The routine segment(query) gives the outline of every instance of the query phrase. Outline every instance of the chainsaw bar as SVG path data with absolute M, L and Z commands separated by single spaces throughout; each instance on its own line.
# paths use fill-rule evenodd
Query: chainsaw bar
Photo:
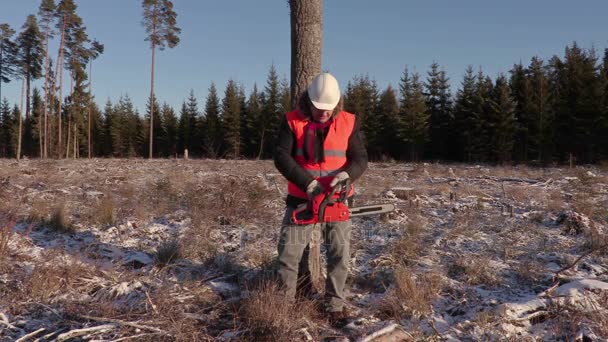
M 390 212 L 396 208 L 393 204 L 388 203 L 386 204 L 368 205 L 350 208 L 349 209 L 350 213 L 350 217 L 364 216 L 369 215 L 380 214 Z

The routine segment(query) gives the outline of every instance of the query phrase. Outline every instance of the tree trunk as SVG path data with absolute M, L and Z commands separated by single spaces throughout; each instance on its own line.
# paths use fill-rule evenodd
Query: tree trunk
M 45 33 L 45 82 L 44 89 L 45 93 L 44 98 L 44 109 L 43 107 L 44 119 L 43 128 L 39 129 L 45 133 L 40 135 L 40 140 L 44 139 L 42 145 L 41 158 L 47 159 L 47 146 L 48 142 L 47 135 L 48 131 L 47 126 L 48 105 L 49 101 L 49 85 L 48 87 L 49 79 L 49 71 L 50 61 L 48 52 L 49 40 L 49 29 Z M 39 121 L 39 127 L 41 126 Z
M 20 109 L 18 121 L 18 141 L 16 159 L 20 161 L 21 154 L 22 134 L 22 120 L 23 104 L 25 80 L 22 75 L 21 102 Z
M 55 77 L 59 76 L 59 86 L 58 109 L 57 115 L 58 117 L 58 158 L 62 158 L 62 111 L 61 113 L 62 105 L 62 93 L 63 59 L 63 51 L 65 40 L 66 19 L 64 14 L 63 21 L 63 25 L 61 35 L 61 39 L 58 54 Z M 54 94 L 55 89 L 52 90 Z M 55 88 L 55 83 L 53 87 Z
M 88 115 L 88 158 L 91 159 L 91 114 L 92 92 L 91 93 L 92 86 L 92 62 L 91 60 L 89 67 L 89 94 Z
M 312 78 L 321 71 L 322 53 L 322 26 L 323 0 L 290 0 L 291 48 L 291 82 L 290 86 L 291 94 L 291 102 L 292 108 L 296 108 L 300 95 L 307 87 Z M 313 285 L 317 290 L 321 290 L 324 282 L 321 271 L 320 246 L 320 232 L 314 232 L 310 243 L 309 264 Z M 318 224 L 315 229 L 319 229 Z
M 149 143 L 149 159 L 153 159 L 153 127 L 154 105 L 154 74 L 155 52 L 155 44 L 153 39 L 152 42 L 152 53 L 151 76 L 151 82 L 150 105 L 150 125 L 149 136 L 150 134 Z
M 322 58 L 322 18 L 323 0 L 290 0 L 291 36 L 291 102 L 292 108 L 296 107 L 301 93 L 307 88 L 308 84 L 312 79 L 316 75 L 321 72 Z
M 26 110 L 25 114 L 26 122 L 29 118 L 30 110 L 30 94 L 31 78 L 29 70 L 29 66 L 27 71 L 26 78 Z

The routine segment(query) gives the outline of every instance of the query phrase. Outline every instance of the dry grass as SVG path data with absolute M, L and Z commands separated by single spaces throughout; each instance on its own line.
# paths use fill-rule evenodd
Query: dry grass
M 172 336 L 171 340 L 180 341 L 211 341 L 210 331 L 218 326 L 215 314 L 211 314 L 213 310 L 224 309 L 219 297 L 207 287 L 203 286 L 198 282 L 189 281 L 178 285 L 166 284 L 153 290 L 142 305 L 147 314 L 148 320 L 154 322 L 154 325 L 166 331 Z
M 530 285 L 534 285 L 539 283 L 545 275 L 545 270 L 543 264 L 531 258 L 526 258 L 518 263 L 514 267 L 514 271 L 517 279 L 519 283 Z
M 104 194 L 99 203 L 94 209 L 92 213 L 93 219 L 94 222 L 103 225 L 114 225 L 116 222 L 116 214 L 115 201 L 110 194 Z
M 501 284 L 502 280 L 500 276 L 496 272 L 495 268 L 492 267 L 489 257 L 471 256 L 460 256 L 452 263 L 448 265 L 448 275 L 451 277 L 463 277 L 466 282 L 471 285 L 486 285 L 490 287 L 495 287 Z
M 42 303 L 48 303 L 52 302 L 54 297 L 60 294 L 65 294 L 76 285 L 79 279 L 95 272 L 95 268 L 77 261 L 68 261 L 67 257 L 54 250 L 46 251 L 37 263 L 36 262 L 27 282 L 26 291 L 29 298 Z
M 396 267 L 394 276 L 395 278 L 393 287 L 389 289 L 380 303 L 379 310 L 387 316 L 395 318 L 399 320 L 404 317 L 408 318 L 424 316 L 432 312 L 432 301 L 438 297 L 443 282 L 440 274 L 436 272 L 425 273 L 416 278 L 412 275 L 418 273 L 404 267 Z
M 40 222 L 50 229 L 58 232 L 65 233 L 71 233 L 75 232 L 75 228 L 69 220 L 68 215 L 69 215 L 67 209 L 66 202 L 61 202 L 52 209 L 50 218 L 46 221 Z
M 9 243 L 12 237 L 13 233 L 13 229 L 15 225 L 15 221 L 13 220 L 8 219 L 0 221 L 0 266 L 4 264 L 9 254 Z
M 242 304 L 241 308 L 238 313 L 240 320 L 244 322 L 243 326 L 247 331 L 248 338 L 258 340 L 290 341 L 296 339 L 298 329 L 302 328 L 305 319 L 314 319 L 317 315 L 313 303 L 304 301 L 297 304 L 297 310 L 286 298 L 276 283 L 268 281 L 257 288 Z
M 211 259 L 218 254 L 218 244 L 212 239 L 211 234 L 212 229 L 210 225 L 204 221 L 205 220 L 198 215 L 195 214 L 190 225 L 184 233 L 184 238 L 181 242 L 181 255 L 185 258 L 193 260 L 204 261 Z
M 389 251 L 390 256 L 401 264 L 406 265 L 411 264 L 411 261 L 419 257 L 422 250 L 423 244 L 421 243 L 423 230 L 424 230 L 422 219 L 418 216 L 414 216 L 406 225 L 404 234 L 394 243 L 390 246 Z
M 179 240 L 174 238 L 166 241 L 159 246 L 156 252 L 155 259 L 157 263 L 160 267 L 163 267 L 174 262 L 175 261 L 182 258 L 182 245 Z

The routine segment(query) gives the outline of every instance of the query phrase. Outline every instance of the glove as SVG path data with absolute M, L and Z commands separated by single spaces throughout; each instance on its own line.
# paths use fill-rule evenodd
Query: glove
M 332 189 L 337 185 L 340 183 L 341 183 L 350 178 L 349 174 L 347 172 L 343 171 L 341 171 L 333 178 L 330 184 L 330 186 Z
M 306 189 L 306 192 L 309 199 L 310 199 L 324 192 L 324 189 L 321 183 L 316 180 L 312 180 L 314 181 L 310 182 Z

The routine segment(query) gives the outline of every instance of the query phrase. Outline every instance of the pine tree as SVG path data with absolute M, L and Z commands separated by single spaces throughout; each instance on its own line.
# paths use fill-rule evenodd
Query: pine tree
M 56 153 L 59 158 L 62 158 L 63 154 L 63 121 L 64 111 L 62 110 L 63 98 L 63 68 L 65 64 L 64 57 L 66 50 L 65 44 L 67 35 L 71 32 L 73 23 L 77 22 L 79 18 L 76 13 L 76 6 L 73 0 L 60 0 L 56 8 L 55 15 L 57 19 L 56 27 L 60 33 L 60 42 L 56 64 L 55 76 L 59 78 L 59 82 L 54 82 L 50 88 L 51 90 L 51 94 L 55 94 L 56 84 L 59 88 L 59 93 L 57 97 L 57 110 L 56 114 L 58 123 L 57 124 L 57 144 Z
M 201 127 L 200 129 L 203 133 L 205 138 L 203 142 L 203 147 L 204 155 L 213 158 L 218 158 L 221 154 L 223 148 L 222 143 L 222 138 L 223 132 L 221 131 L 220 112 L 220 104 L 215 84 L 212 82 L 209 88 L 205 106 L 205 116 L 203 120 L 201 120 Z
M 85 113 L 88 113 L 88 109 L 91 99 L 85 82 L 89 79 L 86 71 L 86 67 L 90 59 L 98 56 L 103 50 L 103 46 L 97 42 L 93 42 L 93 47 L 88 46 L 91 42 L 87 35 L 85 27 L 81 18 L 74 13 L 65 35 L 65 45 L 66 49 L 65 54 L 66 69 L 70 71 L 72 85 L 70 95 L 70 106 L 68 106 L 68 143 L 66 147 L 66 157 L 68 157 L 71 151 L 73 158 L 78 158 L 80 151 L 80 146 L 87 146 L 82 137 L 81 133 L 87 131 L 87 127 L 85 127 Z
M 0 24 L 0 99 L 2 99 L 2 95 L 1 91 L 3 83 L 9 83 L 11 79 L 17 75 L 17 55 L 18 51 L 17 46 L 10 38 L 16 33 L 8 24 L 2 23 L 4 24 Z
M 49 141 L 48 136 L 48 108 L 50 97 L 49 91 L 50 89 L 49 84 L 51 72 L 51 65 L 49 55 L 49 40 L 54 37 L 54 32 L 52 25 L 55 18 L 56 5 L 54 0 L 42 0 L 38 10 L 39 23 L 43 33 L 44 39 L 44 73 L 45 81 L 44 86 L 43 123 L 40 127 L 40 131 L 39 135 L 42 137 L 43 143 L 41 157 L 46 158 L 48 155 L 48 145 Z
M 154 98 L 154 83 L 155 51 L 157 46 L 162 51 L 165 47 L 174 48 L 180 41 L 179 36 L 181 29 L 177 27 L 176 22 L 177 15 L 173 9 L 173 3 L 168 0 L 143 0 L 142 6 L 143 8 L 143 24 L 148 35 L 145 41 L 150 41 L 152 53 L 151 80 L 151 87 L 150 98 Z M 153 138 L 154 140 L 153 127 L 157 126 L 152 121 L 148 124 L 150 129 L 149 136 L 149 158 L 153 158 Z M 149 115 L 150 120 L 153 120 L 155 116 L 153 112 Z M 153 105 L 150 109 L 153 111 L 155 109 Z
M 38 25 L 35 15 L 29 15 L 26 21 L 22 27 L 22 31 L 17 38 L 17 45 L 19 49 L 18 59 L 21 67 L 21 74 L 25 77 L 26 85 L 26 107 L 25 114 L 27 120 L 30 114 L 30 107 L 31 103 L 30 98 L 31 88 L 31 81 L 40 78 L 42 75 L 43 49 L 42 42 L 43 38 L 38 26 Z
M 240 118 L 241 110 L 238 89 L 236 82 L 230 79 L 227 84 L 222 102 L 221 111 L 221 118 L 223 137 L 224 141 L 223 145 L 225 148 L 225 154 L 231 158 L 238 159 L 241 154 L 241 140 L 240 129 L 241 131 Z
M 511 75 L 509 83 L 511 91 L 515 104 L 515 116 L 517 125 L 516 130 L 516 142 L 514 148 L 514 159 L 517 161 L 527 162 L 532 154 L 537 150 L 537 144 L 533 136 L 537 122 L 534 117 L 531 111 L 531 96 L 532 96 L 526 71 L 521 62 L 519 64 L 515 64 L 510 71 Z

